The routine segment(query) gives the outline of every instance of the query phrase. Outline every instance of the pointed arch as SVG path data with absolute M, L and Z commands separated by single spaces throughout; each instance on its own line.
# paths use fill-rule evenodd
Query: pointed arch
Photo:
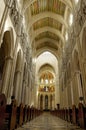
M 36 37 L 41 33 L 49 31 L 50 32 L 56 35 L 58 36 L 56 37 L 60 37 L 59 38 L 62 42 L 64 45 L 65 41 L 65 40 L 60 31 L 51 27 L 42 27 L 44 28 L 37 29 L 34 33 L 33 41 L 35 38 Z
M 42 12 L 44 13 L 40 13 L 32 17 L 29 22 L 28 27 L 28 31 L 32 25 L 39 20 L 41 20 L 45 18 L 49 17 L 56 20 L 58 22 L 59 22 L 65 26 L 65 28 L 68 28 L 68 26 L 66 22 L 62 16 L 58 14 L 56 14 L 52 12 Z

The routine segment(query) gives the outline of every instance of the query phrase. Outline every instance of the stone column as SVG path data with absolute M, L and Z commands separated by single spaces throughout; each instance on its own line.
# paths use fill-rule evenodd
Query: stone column
M 20 83 L 21 71 L 19 70 L 17 70 L 15 74 L 15 75 L 14 79 L 15 77 L 14 82 L 14 93 L 13 91 L 15 98 L 15 99 L 19 100 L 18 99 L 19 92 L 18 94 L 19 90 Z
M 15 72 L 16 62 L 17 52 L 18 44 L 20 43 L 21 35 L 20 37 L 21 33 L 21 29 L 22 21 L 22 17 L 20 17 L 19 22 L 19 24 L 17 28 L 16 35 L 15 48 L 14 47 L 13 57 L 14 57 L 12 69 L 11 74 L 10 80 L 11 79 L 10 85 L 11 87 L 11 91 L 10 96 L 11 96 L 15 93 L 13 92 L 14 90 L 14 85 L 13 87 L 14 79 Z M 19 73 L 21 73 L 20 71 Z
M 66 100 L 66 107 L 68 108 L 69 107 L 68 100 L 68 87 L 69 87 L 68 85 L 65 89 L 65 94 L 66 98 L 65 96 Z
M 29 102 L 31 106 L 31 74 L 29 69 L 29 74 L 30 72 L 29 77 Z
M 24 80 L 25 78 L 25 96 L 24 94 L 26 103 L 27 105 L 29 101 L 29 97 L 28 94 L 29 96 L 29 92 L 28 79 L 28 72 L 26 67 L 25 75 Z
M 84 70 L 85 72 L 84 71 L 86 77 L 86 61 L 84 61 L 83 64 Z
M 7 97 L 7 95 L 9 88 L 8 89 L 9 85 L 10 76 L 11 72 L 12 62 L 13 59 L 11 57 L 7 57 L 5 60 L 4 70 L 2 78 L 2 93 L 4 93 Z
M 45 109 L 45 95 L 43 95 L 43 109 Z
M 76 80 L 78 88 L 79 98 L 82 97 L 83 97 L 82 88 L 80 76 L 80 72 L 76 72 L 76 76 L 77 82 Z
M 31 85 L 31 99 L 30 100 L 32 106 L 33 104 L 33 89 Z M 31 82 L 31 84 L 32 84 L 32 83 Z
M 52 102 L 51 93 L 50 96 L 50 110 L 52 107 Z
M 27 97 L 28 99 L 28 87 L 25 87 L 25 96 L 24 94 L 25 98 L 25 105 L 29 104 L 28 103 L 27 99 L 28 101 Z
M 54 96 L 54 109 L 56 107 L 55 100 L 55 93 Z
M 40 95 L 38 95 L 38 104 L 37 108 L 40 109 Z
M 30 88 L 28 86 L 28 106 L 30 104 L 29 101 L 29 92 L 30 94 L 29 90 Z
M 74 105 L 74 95 L 73 91 L 72 80 L 70 84 L 71 86 L 71 93 L 72 105 Z
M 25 87 L 26 89 L 25 84 L 24 82 L 22 93 L 22 102 L 24 106 L 25 104 Z
M 52 95 L 51 102 L 51 110 L 53 107 L 53 97 Z
M 54 106 L 54 98 L 52 94 L 52 109 L 53 111 L 55 107 Z
M 48 95 L 48 109 L 50 109 L 50 95 Z
M 25 101 L 24 103 L 25 99 L 25 81 L 23 79 L 23 83 L 22 86 L 23 84 L 22 89 L 22 94 L 21 101 L 25 106 Z
M 4 28 L 7 16 L 8 16 L 9 11 L 12 4 L 12 1 L 14 0 L 9 0 L 4 4 L 6 4 L 5 7 L 3 15 L 1 20 L 0 27 L 0 47 L 1 45 L 3 36 Z
M 83 91 L 84 89 L 83 94 L 84 98 L 84 102 L 86 105 L 86 59 L 83 63 L 82 69 L 83 73 L 83 80 L 84 78 L 83 82 L 84 86 L 83 84 Z
M 25 66 L 23 62 L 23 70 L 22 75 L 22 79 L 21 83 L 22 81 L 21 87 L 22 91 L 21 92 L 21 101 L 24 105 L 26 103 L 24 102 L 25 100 L 24 101 L 25 95 L 25 88 L 26 84 L 25 80 L 26 76 L 26 64 Z
M 22 89 L 23 85 L 23 78 L 24 66 L 24 61 L 22 61 L 22 62 L 21 75 L 20 79 L 19 92 L 18 99 L 20 104 L 22 101 L 22 95 L 23 91 L 22 93 L 23 89 L 22 91 L 23 87 Z

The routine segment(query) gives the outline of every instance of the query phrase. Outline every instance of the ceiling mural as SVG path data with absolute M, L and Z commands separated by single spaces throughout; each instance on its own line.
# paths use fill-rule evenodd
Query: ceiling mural
M 32 17 L 34 15 L 36 15 L 41 12 L 47 12 L 45 11 L 53 12 L 60 15 L 64 16 L 65 8 L 66 7 L 64 3 L 63 3 L 59 0 L 36 0 L 33 4 L 32 2 L 30 9 L 31 7 L 31 13 Z
M 56 21 L 55 19 L 47 17 L 48 18 L 41 19 L 43 20 L 40 20 L 33 24 L 33 28 L 34 30 L 47 26 L 52 27 L 61 31 L 62 27 L 62 24 Z
M 35 39 L 36 41 L 42 39 L 46 37 L 46 38 L 50 38 L 55 40 L 58 41 L 59 41 L 59 37 L 58 39 L 57 35 L 55 35 L 55 34 L 48 31 L 44 32 L 38 35 Z

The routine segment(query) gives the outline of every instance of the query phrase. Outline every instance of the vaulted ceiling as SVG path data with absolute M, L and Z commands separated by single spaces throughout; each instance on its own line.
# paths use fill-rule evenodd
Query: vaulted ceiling
M 73 8 L 74 0 L 23 0 L 23 11 L 25 16 L 26 22 L 26 26 L 29 36 L 30 34 L 31 40 L 31 44 L 35 51 L 35 55 L 39 55 L 42 52 L 46 50 L 50 51 L 51 52 L 59 57 L 61 53 L 61 51 L 66 42 L 65 36 L 68 28 L 69 26 L 69 16 Z
M 50 72 L 52 72 L 52 74 L 55 74 L 55 71 L 53 67 L 52 66 L 52 65 L 45 63 L 47 64 L 42 65 L 40 68 L 38 73 L 39 73 L 40 76 L 42 74 L 40 73 L 45 73 L 47 69 L 48 74 Z

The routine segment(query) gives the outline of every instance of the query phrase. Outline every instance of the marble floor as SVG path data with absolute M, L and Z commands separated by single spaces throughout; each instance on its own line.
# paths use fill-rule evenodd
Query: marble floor
M 54 116 L 53 116 L 49 113 L 45 113 L 40 116 L 27 123 L 21 127 L 15 130 L 82 130 L 80 127 L 76 126 L 74 126 L 74 125 L 63 120 Z

